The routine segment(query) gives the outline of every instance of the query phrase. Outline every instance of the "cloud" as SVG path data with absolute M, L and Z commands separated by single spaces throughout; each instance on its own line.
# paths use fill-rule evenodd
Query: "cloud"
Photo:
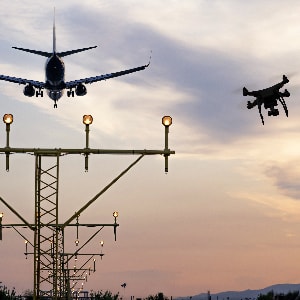
M 270 178 L 274 183 L 279 192 L 295 200 L 300 200 L 300 185 L 299 181 L 300 173 L 299 160 L 292 160 L 294 161 L 289 161 L 285 163 L 274 163 L 269 165 L 265 167 L 265 172 L 266 176 Z

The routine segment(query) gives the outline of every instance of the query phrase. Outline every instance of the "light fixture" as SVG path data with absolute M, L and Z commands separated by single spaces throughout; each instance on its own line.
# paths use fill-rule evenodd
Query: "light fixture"
M 3 117 L 3 121 L 5 124 L 9 124 L 13 123 L 13 115 L 11 114 L 5 114 Z
M 101 239 L 100 244 L 103 248 L 104 243 L 103 239 L 102 241 Z
M 6 124 L 6 148 L 9 148 L 9 142 L 10 126 L 13 122 L 13 115 L 11 114 L 4 114 L 3 118 L 3 122 Z M 8 173 L 9 169 L 9 158 L 10 152 L 6 152 L 6 170 Z
M 0 213 L 0 240 L 2 240 L 2 219 L 4 214 L 2 213 L 4 212 Z
M 85 125 L 86 139 L 86 149 L 90 148 L 89 147 L 89 124 L 90 126 L 93 122 L 93 117 L 90 115 L 84 115 L 83 118 L 83 122 L 86 126 Z M 87 173 L 88 169 L 88 159 L 89 153 L 86 153 L 85 156 L 85 170 Z
M 23 241 L 25 242 L 25 256 L 27 260 L 28 248 L 28 240 Z
M 93 117 L 90 115 L 84 115 L 83 118 L 83 123 L 86 125 L 91 125 L 93 122 Z
M 165 159 L 165 172 L 167 175 L 168 171 L 168 156 L 170 155 L 169 152 L 170 151 L 168 146 L 168 142 L 169 126 L 173 125 L 172 124 L 172 118 L 169 116 L 164 116 L 162 119 L 162 124 L 164 125 L 165 129 L 165 147 L 164 151 L 165 151 L 164 155 Z
M 119 214 L 116 210 L 113 214 L 114 220 L 114 230 L 115 242 L 116 240 L 116 230 L 118 225 L 117 222 L 117 218 L 119 215 Z
M 162 119 L 162 124 L 166 127 L 170 127 L 168 126 L 172 125 L 172 118 L 169 116 L 164 116 Z

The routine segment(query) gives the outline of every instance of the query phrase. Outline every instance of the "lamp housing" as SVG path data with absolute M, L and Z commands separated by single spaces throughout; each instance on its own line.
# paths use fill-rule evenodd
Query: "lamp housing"
M 92 115 L 84 115 L 83 118 L 83 123 L 86 125 L 91 125 L 93 123 L 93 119 Z
M 12 124 L 13 122 L 13 115 L 11 114 L 4 114 L 3 118 L 3 122 L 6 124 Z
M 172 118 L 169 116 L 164 116 L 162 119 L 162 123 L 165 127 L 169 127 L 172 123 Z

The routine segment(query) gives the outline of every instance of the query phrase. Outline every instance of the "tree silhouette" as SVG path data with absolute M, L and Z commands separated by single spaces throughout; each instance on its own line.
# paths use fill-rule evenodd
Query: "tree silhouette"
M 111 291 L 107 291 L 103 292 L 102 290 L 95 293 L 95 300 L 118 300 L 119 298 L 119 293 L 113 295 Z
M 164 294 L 160 292 L 160 293 L 155 294 L 157 295 L 150 295 L 144 299 L 147 300 L 169 300 Z
M 15 299 L 16 299 L 16 296 L 15 289 L 14 287 L 12 291 L 8 290 L 8 288 L 4 285 L 5 286 L 0 286 L 0 300 Z

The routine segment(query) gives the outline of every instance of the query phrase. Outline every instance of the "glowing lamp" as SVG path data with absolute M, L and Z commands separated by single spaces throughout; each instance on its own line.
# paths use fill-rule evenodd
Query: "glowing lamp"
M 13 115 L 11 114 L 5 114 L 3 117 L 3 121 L 5 124 L 9 124 L 13 123 Z
M 172 118 L 169 116 L 164 116 L 162 119 L 162 123 L 165 127 L 169 127 L 172 123 Z
M 90 115 L 84 115 L 83 118 L 83 123 L 86 125 L 91 125 L 93 122 L 93 117 Z

